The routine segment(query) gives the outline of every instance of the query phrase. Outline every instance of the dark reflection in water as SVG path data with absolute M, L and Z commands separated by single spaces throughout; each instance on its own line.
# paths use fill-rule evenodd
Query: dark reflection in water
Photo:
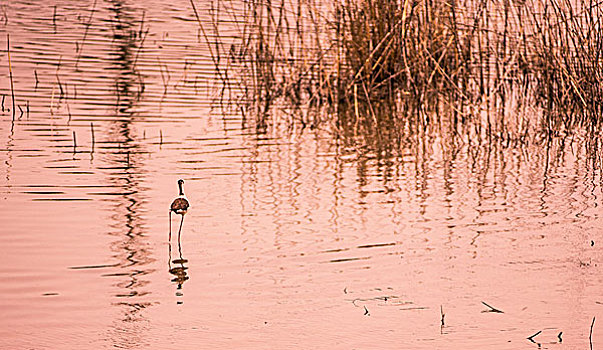
M 139 324 L 135 326 L 131 323 L 145 320 L 143 310 L 152 304 L 143 298 L 149 293 L 147 286 L 149 282 L 146 276 L 154 270 L 145 267 L 153 260 L 148 243 L 144 236 L 146 232 L 144 214 L 145 188 L 141 185 L 145 177 L 145 172 L 143 157 L 146 153 L 136 138 L 135 124 L 138 118 L 134 108 L 141 92 L 135 89 L 138 84 L 138 75 L 135 65 L 135 56 L 140 42 L 138 38 L 138 28 L 134 27 L 135 20 L 139 13 L 122 1 L 110 1 L 110 10 L 113 17 L 105 21 L 112 26 L 114 55 L 112 61 L 117 72 L 114 84 L 115 94 L 115 114 L 109 124 L 109 139 L 106 143 L 118 146 L 106 154 L 108 164 L 114 163 L 102 170 L 108 170 L 109 180 L 115 188 L 119 188 L 122 193 L 115 198 L 113 233 L 118 239 L 111 245 L 116 257 L 121 261 L 119 275 L 122 280 L 117 285 L 122 291 L 114 296 L 122 300 L 118 304 L 124 306 L 124 317 L 122 322 L 115 322 L 115 332 L 112 337 L 117 346 L 146 344 Z
M 189 267 L 185 265 L 189 261 L 183 257 L 182 251 L 182 247 L 180 237 L 180 233 L 178 236 L 177 243 L 178 257 L 172 260 L 172 245 L 169 241 L 168 248 L 168 272 L 174 276 L 170 281 L 176 284 L 176 296 L 181 297 L 183 296 L 182 286 L 189 278 L 187 271 Z M 178 299 L 177 304 L 181 304 L 184 302 Z
M 111 1 L 112 6 L 111 10 L 115 13 L 115 16 L 110 22 L 113 32 L 113 39 L 117 49 L 114 60 L 118 74 L 116 82 L 115 80 L 116 100 L 115 104 L 117 116 L 130 117 L 122 119 L 130 119 L 133 115 L 132 110 L 136 102 L 140 99 L 141 95 L 144 91 L 144 83 L 140 74 L 136 67 L 139 51 L 143 46 L 142 30 L 134 27 L 135 23 L 139 20 L 140 13 L 134 9 L 129 7 L 118 1 Z

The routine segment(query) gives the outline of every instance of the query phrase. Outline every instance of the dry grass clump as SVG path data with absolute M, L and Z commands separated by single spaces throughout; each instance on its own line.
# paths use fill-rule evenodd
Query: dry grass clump
M 238 25 L 239 31 L 230 39 L 222 38 L 218 29 L 220 20 L 214 24 L 217 41 L 228 50 L 228 62 L 221 66 L 229 101 L 233 101 L 245 116 L 254 115 L 257 124 L 263 127 L 269 122 L 272 109 L 278 107 L 286 109 L 292 123 L 315 126 L 327 121 L 351 134 L 402 137 L 430 125 L 451 134 L 464 132 L 470 136 L 523 139 L 529 130 L 565 132 L 577 125 L 598 125 L 602 107 L 601 74 L 601 54 L 603 47 L 600 4 L 591 1 L 549 0 L 502 1 L 478 0 L 398 0 L 333 0 L 316 3 L 311 0 L 282 0 L 278 2 L 229 2 L 228 11 L 216 11 Z
M 535 95 L 537 100 L 547 111 L 546 127 L 551 131 L 568 130 L 577 125 L 587 125 L 595 128 L 599 127 L 603 108 L 603 36 L 601 4 L 590 1 L 566 1 L 552 1 L 544 6 L 542 13 L 534 15 L 535 34 L 530 68 L 534 73 Z

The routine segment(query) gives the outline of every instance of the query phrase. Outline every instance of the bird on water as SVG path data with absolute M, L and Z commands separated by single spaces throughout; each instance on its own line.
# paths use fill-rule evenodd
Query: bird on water
M 184 219 L 184 216 L 187 212 L 190 206 L 189 202 L 184 193 L 183 188 L 184 180 L 180 179 L 178 181 L 179 191 L 179 195 L 175 198 L 171 204 L 169 214 L 170 226 L 170 230 L 169 237 L 171 241 L 171 213 L 173 212 L 177 214 L 182 216 L 179 230 L 179 237 Z

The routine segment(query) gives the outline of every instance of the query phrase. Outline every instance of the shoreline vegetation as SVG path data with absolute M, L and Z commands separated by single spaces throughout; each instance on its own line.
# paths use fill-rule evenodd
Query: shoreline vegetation
M 330 0 L 319 2 L 312 0 L 269 1 L 244 3 L 218 2 L 210 5 L 211 24 L 199 22 L 200 31 L 206 39 L 222 89 L 219 98 L 259 129 L 265 129 L 277 111 L 293 125 L 313 128 L 328 125 L 351 138 L 360 136 L 377 142 L 398 143 L 414 135 L 434 132 L 467 142 L 496 139 L 509 146 L 571 135 L 579 130 L 598 137 L 603 106 L 603 36 L 601 2 L 560 0 L 450 0 L 444 1 L 420 0 L 361 0 Z M 222 33 L 220 27 L 223 22 L 234 23 L 235 33 Z

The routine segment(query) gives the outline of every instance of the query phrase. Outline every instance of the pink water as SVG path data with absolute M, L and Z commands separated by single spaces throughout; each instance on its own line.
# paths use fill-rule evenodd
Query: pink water
M 45 2 L 3 1 L 0 22 L 0 47 L 5 50 L 9 33 L 16 104 L 22 106 L 13 119 L 7 52 L 0 57 L 0 91 L 5 97 L 0 127 L 0 349 L 87 349 L 315 348 L 322 349 L 477 348 L 499 349 L 538 348 L 597 348 L 603 340 L 602 186 L 600 153 L 593 153 L 582 136 L 553 141 L 549 148 L 534 144 L 519 148 L 459 146 L 455 151 L 433 136 L 411 142 L 395 156 L 381 155 L 367 147 L 345 145 L 328 126 L 314 130 L 294 128 L 276 121 L 262 134 L 235 113 L 226 113 L 214 104 L 218 88 L 207 46 L 198 36 L 198 27 L 188 1 L 129 3 L 106 1 L 92 2 Z M 168 209 L 181 177 L 191 205 L 179 240 L 168 241 Z M 142 45 L 139 36 L 143 11 L 148 34 Z M 489 312 L 483 301 L 505 313 Z M 173 216 L 172 229 L 177 230 L 180 218 Z M 210 5 L 199 2 L 201 12 Z

